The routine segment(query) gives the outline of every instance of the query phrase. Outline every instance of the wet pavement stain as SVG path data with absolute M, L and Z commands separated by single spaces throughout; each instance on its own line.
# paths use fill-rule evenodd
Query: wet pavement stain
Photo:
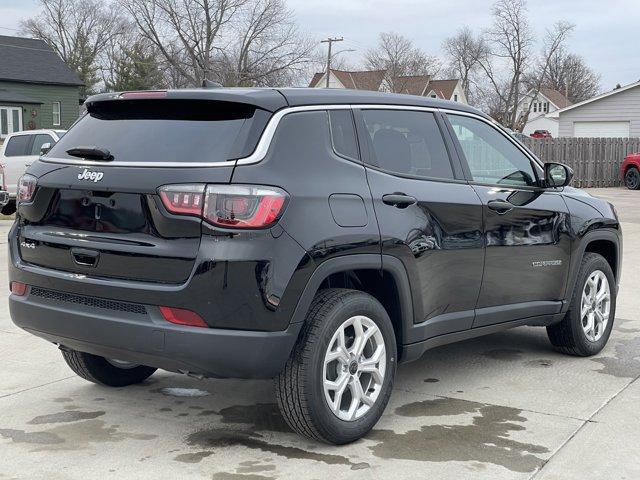
M 59 398 L 54 398 L 53 401 L 57 403 L 64 403 L 71 402 L 75 401 L 71 398 L 67 397 L 57 397 Z
M 250 424 L 252 430 L 263 431 L 292 432 L 282 416 L 278 407 L 275 403 L 269 403 L 267 404 L 245 405 L 237 405 L 222 409 L 218 413 L 221 417 L 222 423 L 229 424 Z
M 236 470 L 237 473 L 256 473 L 267 472 L 276 470 L 276 466 L 272 464 L 262 464 L 258 461 L 246 461 L 240 463 L 238 468 Z
M 425 381 L 423 382 L 428 383 L 435 383 L 439 382 L 439 379 L 435 378 L 428 378 L 423 380 Z
M 8 429 L 0 429 L 0 436 L 6 439 L 10 439 L 15 443 L 21 443 L 41 445 L 49 445 L 60 444 L 64 442 L 64 439 L 53 433 L 47 432 L 25 432 L 24 430 Z
M 174 460 L 185 463 L 189 463 L 192 464 L 201 462 L 205 458 L 213 454 L 213 452 L 209 451 L 200 451 L 202 452 L 186 453 L 177 455 Z
M 473 414 L 472 425 L 426 425 L 417 430 L 411 430 L 401 434 L 390 430 L 373 430 L 366 438 L 370 440 L 379 441 L 377 445 L 369 447 L 375 456 L 386 459 L 399 459 L 436 462 L 458 461 L 488 463 L 499 465 L 516 472 L 532 472 L 543 464 L 544 460 L 535 455 L 550 452 L 545 446 L 516 441 L 508 437 L 510 432 L 525 430 L 526 418 L 521 415 L 521 410 L 517 409 L 457 399 L 439 399 L 411 403 L 397 408 L 395 412 L 399 416 L 411 417 L 448 416 Z
M 212 480 L 276 480 L 275 477 L 266 476 L 254 474 L 243 474 L 224 472 L 218 472 L 212 476 Z
M 635 337 L 628 340 L 622 340 L 617 343 L 615 347 L 615 357 L 604 357 L 592 358 L 591 360 L 595 362 L 600 363 L 603 367 L 596 372 L 622 378 L 637 378 L 640 374 L 640 337 Z
M 513 349 L 494 349 L 482 353 L 483 356 L 496 360 L 502 360 L 506 361 L 517 360 L 521 358 L 523 352 L 521 350 Z
M 198 431 L 187 436 L 186 443 L 191 446 L 206 449 L 218 449 L 241 446 L 248 448 L 270 453 L 290 459 L 311 460 L 325 463 L 331 465 L 346 465 L 352 467 L 360 465 L 352 462 L 349 458 L 340 455 L 319 453 L 308 451 L 298 447 L 294 447 L 271 443 L 263 439 L 261 435 L 254 432 L 216 429 Z
M 56 426 L 44 431 L 26 432 L 19 430 L 0 430 L 0 436 L 11 439 L 15 442 L 33 444 L 36 448 L 32 451 L 67 450 L 79 450 L 87 448 L 96 443 L 119 442 L 127 439 L 144 440 L 156 439 L 158 435 L 153 435 L 129 432 L 120 432 L 116 426 L 107 426 L 103 420 L 92 419 Z
M 105 415 L 105 411 L 83 412 L 75 410 L 69 410 L 63 412 L 38 416 L 27 422 L 29 425 L 36 425 L 58 423 L 66 423 L 84 420 L 93 419 Z

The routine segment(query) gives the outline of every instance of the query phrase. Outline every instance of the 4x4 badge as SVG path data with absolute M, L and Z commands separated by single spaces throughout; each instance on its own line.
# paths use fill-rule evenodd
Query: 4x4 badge
M 101 181 L 104 175 L 104 172 L 90 171 L 88 169 L 84 169 L 84 171 L 78 175 L 78 179 L 81 180 L 93 181 L 95 183 Z

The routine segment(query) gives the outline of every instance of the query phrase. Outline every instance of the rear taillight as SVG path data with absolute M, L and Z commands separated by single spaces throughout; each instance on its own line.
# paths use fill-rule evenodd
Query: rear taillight
M 174 324 L 197 327 L 207 328 L 208 326 L 198 314 L 192 311 L 184 309 L 162 306 L 161 305 L 160 311 L 164 319 L 169 322 Z
M 235 229 L 257 229 L 270 227 L 278 221 L 284 210 L 288 196 L 284 190 L 274 187 L 247 185 L 220 185 L 214 184 L 206 186 L 196 184 L 192 185 L 172 185 L 161 187 L 159 193 L 165 207 L 169 212 L 174 214 L 199 216 L 209 223 L 216 226 Z
M 28 202 L 32 201 L 37 185 L 37 178 L 28 174 L 26 174 L 19 178 L 18 186 L 17 197 L 18 202 Z
M 195 184 L 192 185 L 186 184 L 184 185 L 172 185 L 164 186 L 159 189 L 159 194 L 166 209 L 173 214 L 197 216 L 201 217 L 203 209 L 205 185 Z

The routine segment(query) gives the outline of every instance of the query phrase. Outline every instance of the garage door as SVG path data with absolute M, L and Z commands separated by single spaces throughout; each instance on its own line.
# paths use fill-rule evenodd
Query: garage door
M 630 122 L 610 121 L 605 121 L 601 122 L 574 122 L 574 137 L 603 137 L 628 138 L 630 134 Z

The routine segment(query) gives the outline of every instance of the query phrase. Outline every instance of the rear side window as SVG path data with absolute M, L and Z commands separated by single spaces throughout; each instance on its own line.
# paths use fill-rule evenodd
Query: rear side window
M 117 162 L 168 162 L 172 163 L 217 162 L 230 160 L 248 155 L 252 152 L 270 116 L 267 112 L 245 104 L 196 100 L 161 99 L 157 100 L 122 100 L 98 102 L 88 107 L 88 113 L 75 124 L 49 152 L 50 157 L 78 160 L 65 152 L 71 148 L 90 145 L 109 150 Z
M 10 138 L 6 146 L 4 155 L 7 157 L 16 156 L 28 155 L 30 142 L 32 135 L 21 135 Z
M 357 160 L 359 156 L 355 129 L 352 114 L 350 110 L 329 110 L 329 121 L 333 147 L 335 152 L 345 157 Z
M 444 140 L 433 114 L 429 112 L 385 110 L 364 110 L 362 114 L 371 141 L 372 151 L 370 162 L 375 166 L 399 174 L 438 179 L 453 179 L 454 175 Z

